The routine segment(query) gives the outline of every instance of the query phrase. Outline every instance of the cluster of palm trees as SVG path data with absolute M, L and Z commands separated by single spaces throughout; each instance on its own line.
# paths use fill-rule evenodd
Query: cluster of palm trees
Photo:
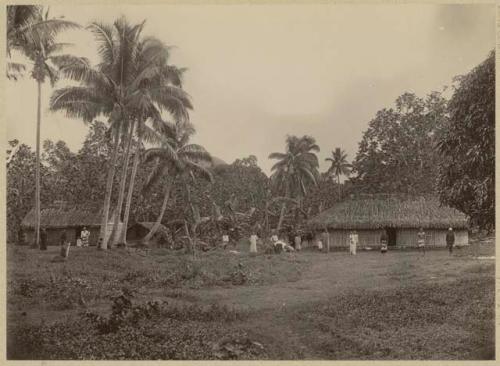
M 40 215 L 40 164 L 41 86 L 47 79 L 53 87 L 60 77 L 71 81 L 72 85 L 55 89 L 50 97 L 50 111 L 62 111 L 69 117 L 80 119 L 87 124 L 99 117 L 106 117 L 113 140 L 113 149 L 107 173 L 98 248 L 105 249 L 119 243 L 126 243 L 126 229 L 129 219 L 136 176 L 142 161 L 155 163 L 144 189 L 143 194 L 165 177 L 167 183 L 162 187 L 164 197 L 156 223 L 143 241 L 149 241 L 161 225 L 174 182 L 178 177 L 188 189 L 188 179 L 200 176 L 212 181 L 212 176 L 207 166 L 212 157 L 202 146 L 188 143 L 195 130 L 189 116 L 192 105 L 191 99 L 181 85 L 185 69 L 169 64 L 170 48 L 157 38 L 142 36 L 145 23 L 131 24 L 123 17 L 110 24 L 94 22 L 86 27 L 94 36 L 99 57 L 98 65 L 91 65 L 88 59 L 62 53 L 68 44 L 58 43 L 57 38 L 61 31 L 80 28 L 78 24 L 67 20 L 53 18 L 40 6 L 12 5 L 7 7 L 7 53 L 9 57 L 15 52 L 24 56 L 28 63 L 7 62 L 7 77 L 15 80 L 26 71 L 27 65 L 31 66 L 30 73 L 37 86 L 36 160 L 35 229 L 35 246 L 39 247 Z M 299 208 L 310 187 L 316 185 L 319 177 L 317 153 L 320 149 L 311 136 L 289 136 L 286 141 L 286 153 L 273 153 L 268 157 L 279 160 L 272 168 L 272 181 L 280 194 L 281 209 L 278 228 L 282 225 L 287 203 L 295 203 Z M 332 163 L 326 174 L 336 177 L 340 192 L 340 176 L 349 174 L 350 169 L 345 152 L 338 147 L 327 160 Z M 118 194 L 114 209 L 110 207 L 116 171 L 120 171 Z M 145 143 L 153 147 L 145 151 Z M 196 210 L 189 201 L 194 216 Z M 120 156 L 120 146 L 124 152 Z M 132 168 L 128 168 L 132 158 Z
M 50 100 L 50 110 L 65 112 L 66 116 L 80 119 L 87 123 L 104 116 L 112 133 L 114 146 L 107 174 L 99 240 L 99 249 L 105 249 L 118 243 L 126 243 L 126 229 L 129 217 L 135 180 L 145 143 L 158 146 L 146 152 L 146 158 L 156 160 L 156 167 L 148 185 L 154 184 L 161 175 L 170 175 L 172 182 L 175 176 L 195 171 L 211 179 L 210 173 L 199 163 L 212 160 L 203 146 L 187 144 L 195 129 L 189 119 L 189 112 L 192 108 L 191 98 L 182 87 L 182 77 L 185 70 L 169 63 L 170 48 L 158 39 L 143 36 L 144 22 L 132 25 L 123 17 L 110 24 L 94 22 L 86 27 L 94 36 L 100 61 L 95 67 L 85 58 L 60 53 L 66 45 L 55 42 L 59 32 L 71 28 L 80 28 L 77 24 L 61 19 L 50 19 L 47 13 L 43 14 L 43 8 L 38 6 L 8 6 L 8 52 L 19 51 L 32 63 L 31 75 L 38 85 L 37 143 L 36 151 L 37 163 L 35 209 L 36 215 L 36 246 L 39 246 L 40 212 L 39 152 L 41 116 L 41 84 L 48 78 L 52 85 L 60 78 L 70 79 L 75 85 L 59 88 L 52 93 Z M 111 201 L 114 178 L 120 161 L 122 166 L 115 209 L 111 212 Z M 7 77 L 14 79 L 25 70 L 25 65 L 9 63 Z M 171 189 L 167 183 L 164 202 L 158 221 L 147 239 L 151 237 L 161 221 Z M 119 146 L 124 148 L 123 157 L 119 159 Z M 132 170 L 127 169 L 133 154 Z M 111 219 L 113 223 L 110 230 L 109 223 Z M 128 190 L 125 196 L 127 179 Z
M 319 147 L 316 143 L 314 138 L 306 135 L 301 137 L 293 136 L 288 136 L 286 140 L 286 153 L 275 152 L 270 154 L 269 158 L 278 160 L 271 168 L 272 173 L 271 178 L 276 190 L 282 194 L 282 204 L 277 229 L 279 231 L 283 223 L 287 204 L 292 202 L 300 211 L 302 204 L 302 200 L 307 194 L 311 187 L 317 185 L 320 175 L 318 170 L 319 164 L 316 153 L 320 151 Z M 331 163 L 326 173 L 328 177 L 336 178 L 339 191 L 338 190 L 339 200 L 341 197 L 340 175 L 344 175 L 348 176 L 351 171 L 351 164 L 347 162 L 347 155 L 341 148 L 337 148 L 331 152 L 331 157 L 324 159 Z

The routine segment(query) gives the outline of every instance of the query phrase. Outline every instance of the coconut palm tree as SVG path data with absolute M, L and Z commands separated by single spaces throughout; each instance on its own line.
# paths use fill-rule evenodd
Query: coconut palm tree
M 153 227 L 143 240 L 144 243 L 148 243 L 159 228 L 165 212 L 173 183 L 176 177 L 182 175 L 184 183 L 187 175 L 193 176 L 198 175 L 213 183 L 213 177 L 211 172 L 202 163 L 212 163 L 211 155 L 202 146 L 195 144 L 188 144 L 190 136 L 194 133 L 194 128 L 190 123 L 176 124 L 170 124 L 165 122 L 165 127 L 164 132 L 168 131 L 169 137 L 165 139 L 161 146 L 149 149 L 145 154 L 145 161 L 155 161 L 156 165 L 149 177 L 144 188 L 145 193 L 164 176 L 168 179 L 164 187 L 164 197 L 159 215 Z M 189 187 L 186 187 L 188 191 L 189 198 Z
M 146 121 L 151 121 L 154 128 L 162 135 L 162 131 L 165 127 L 160 114 L 164 108 L 161 103 L 157 104 L 160 109 L 157 109 L 149 94 L 151 87 L 172 86 L 182 88 L 182 76 L 185 70 L 168 64 L 169 52 L 169 48 L 156 39 L 151 38 L 146 40 L 142 53 L 143 57 L 143 62 L 148 63 L 154 62 L 158 68 L 153 78 L 149 79 L 147 87 L 139 89 L 142 95 L 140 110 L 138 114 L 136 129 L 137 143 L 127 196 L 123 223 L 123 227 L 127 229 L 135 180 L 139 166 L 143 137 L 150 143 L 158 142 L 158 136 L 154 133 L 147 133 Z M 193 107 L 189 104 L 184 104 L 179 100 L 180 108 L 176 105 L 172 104 L 168 111 L 177 123 L 183 123 L 188 121 L 187 109 Z M 121 231 L 120 239 L 114 238 L 114 245 L 117 241 L 126 245 L 126 229 Z M 171 103 L 170 99 L 166 97 L 165 102 Z M 156 52 L 158 49 L 160 53 Z
M 40 213 L 40 132 L 42 119 L 41 110 L 42 84 L 48 79 L 52 87 L 58 79 L 59 68 L 69 59 L 75 58 L 69 55 L 62 55 L 61 52 L 67 44 L 59 43 L 55 40 L 59 32 L 65 29 L 79 27 L 76 23 L 61 21 L 61 23 L 56 19 L 49 19 L 48 10 L 43 17 L 40 7 L 27 9 L 16 7 L 18 8 L 9 8 L 9 14 L 13 19 L 9 30 L 11 39 L 7 46 L 9 51 L 16 50 L 26 57 L 31 64 L 31 76 L 35 81 L 37 85 L 37 116 L 36 133 L 35 202 L 35 241 L 34 246 L 39 247 Z M 24 21 L 19 19 L 21 13 L 25 15 Z M 43 26 L 34 26 L 35 23 Z
M 327 175 L 334 176 L 337 178 L 338 190 L 338 195 L 339 201 L 341 198 L 341 193 L 340 176 L 343 175 L 347 176 L 350 174 L 352 166 L 351 164 L 347 162 L 347 155 L 344 150 L 339 149 L 341 148 L 337 148 L 331 152 L 331 157 L 324 159 L 332 164 L 327 171 Z
M 181 88 L 170 85 L 159 84 L 156 80 L 160 77 L 155 77 L 160 71 L 155 60 L 160 59 L 165 50 L 160 47 L 154 47 L 160 42 L 147 42 L 140 37 L 145 22 L 131 26 L 123 16 L 111 25 L 94 22 L 88 28 L 93 32 L 98 46 L 100 62 L 96 67 L 91 67 L 87 59 L 76 62 L 67 62 L 62 71 L 66 77 L 80 83 L 80 86 L 71 86 L 54 91 L 51 100 L 51 109 L 65 111 L 67 116 L 80 118 L 88 122 L 100 115 L 105 115 L 114 129 L 115 144 L 108 172 L 102 216 L 100 236 L 100 249 L 107 249 L 109 236 L 107 232 L 113 181 L 117 163 L 120 131 L 127 131 L 126 146 L 130 147 L 133 129 L 141 112 L 147 109 L 152 116 L 152 102 L 174 115 L 187 114 L 184 109 L 192 107 L 189 97 Z M 120 181 L 120 190 L 116 213 L 120 215 L 123 200 L 127 166 L 125 164 Z M 126 163 L 129 155 L 126 152 L 124 159 Z M 151 62 L 144 62 L 147 58 Z
M 25 48 L 29 45 L 40 43 L 41 38 L 54 40 L 59 33 L 67 29 L 72 29 L 77 27 L 77 23 L 58 18 L 49 18 L 48 13 L 48 9 L 43 15 L 43 7 L 39 5 L 7 5 L 7 28 L 6 47 L 7 55 L 10 59 L 13 52 L 18 52 L 24 54 Z M 17 80 L 18 76 L 27 68 L 23 63 L 9 61 L 7 64 L 7 77 L 12 80 Z
M 300 199 L 307 194 L 307 188 L 312 185 L 316 185 L 319 174 L 318 171 L 318 159 L 315 153 L 320 150 L 313 137 L 309 136 L 298 137 L 294 136 L 288 136 L 286 142 L 286 152 L 282 153 L 276 152 L 269 155 L 269 159 L 278 159 L 278 162 L 273 165 L 271 179 L 277 189 L 282 192 L 284 197 Z M 287 201 L 283 201 L 277 228 L 278 232 L 280 230 L 284 217 Z

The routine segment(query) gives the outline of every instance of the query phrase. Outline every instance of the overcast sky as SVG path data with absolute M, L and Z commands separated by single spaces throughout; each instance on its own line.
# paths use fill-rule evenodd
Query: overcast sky
M 321 148 L 319 155 L 323 171 L 327 166 L 324 160 L 336 146 L 345 149 L 350 160 L 354 158 L 363 132 L 376 111 L 389 106 L 404 92 L 413 92 L 421 96 L 450 84 L 454 76 L 465 73 L 482 61 L 495 46 L 495 13 L 493 5 L 349 5 L 345 4 L 239 5 L 84 6 L 51 6 L 51 13 L 85 25 L 94 20 L 111 22 L 123 14 L 132 22 L 146 21 L 144 35 L 156 36 L 169 45 L 176 46 L 172 54 L 172 63 L 189 69 L 185 76 L 185 88 L 192 97 L 195 108 L 191 118 L 198 130 L 193 142 L 202 144 L 214 155 L 230 163 L 236 159 L 255 154 L 260 165 L 267 174 L 273 162 L 266 158 L 272 152 L 285 150 L 284 142 L 287 134 L 314 136 Z M 6 117 L 8 139 L 18 139 L 34 147 L 36 119 L 36 86 L 33 80 L 26 78 L 17 82 L 7 81 Z M 74 152 L 79 150 L 88 128 L 81 121 L 68 119 L 61 113 L 52 113 L 47 110 L 50 87 L 46 84 L 43 89 L 42 139 L 64 140 Z M 76 44 L 69 51 L 76 55 L 88 57 L 93 62 L 98 61 L 92 34 L 82 30 L 65 33 L 60 39 Z

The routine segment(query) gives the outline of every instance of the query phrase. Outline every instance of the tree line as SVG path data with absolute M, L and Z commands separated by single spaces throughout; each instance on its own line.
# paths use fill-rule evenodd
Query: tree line
M 380 110 L 369 123 L 352 163 L 340 147 L 335 148 L 327 160 L 330 165 L 326 172 L 320 173 L 317 154 L 320 149 L 313 136 L 287 136 L 284 151 L 271 153 L 268 157 L 276 161 L 269 178 L 259 169 L 255 156 L 239 159 L 231 164 L 213 165 L 211 155 L 201 146 L 189 142 L 196 129 L 188 115 L 194 105 L 182 82 L 187 69 L 169 63 L 170 48 L 159 39 L 143 35 L 145 23 L 131 24 L 123 17 L 110 24 L 94 22 L 86 27 L 94 36 L 100 62 L 92 66 L 88 59 L 62 53 L 66 45 L 56 43 L 59 32 L 80 26 L 67 20 L 50 18 L 41 6 L 8 5 L 7 54 L 18 52 L 33 62 L 30 74 L 38 90 L 37 141 L 35 152 L 17 141 L 10 142 L 15 151 L 8 163 L 8 238 L 15 237 L 23 216 L 34 206 L 36 214 L 36 232 L 40 226 L 40 207 L 56 199 L 77 203 L 81 198 L 102 204 L 100 249 L 126 242 L 126 230 L 118 231 L 120 220 L 126 225 L 131 221 L 155 221 L 154 227 L 145 239 L 149 241 L 161 224 L 178 225 L 180 217 L 188 238 L 218 233 L 225 228 L 257 226 L 266 231 L 300 226 L 308 217 L 330 207 L 347 195 L 359 192 L 389 192 L 438 195 L 443 203 L 459 209 L 470 216 L 475 225 L 491 230 L 494 224 L 494 53 L 468 74 L 457 79 L 450 101 L 436 91 L 422 98 L 410 93 L 401 94 L 393 107 Z M 48 80 L 54 87 L 59 79 L 71 80 L 73 85 L 52 90 L 49 108 L 91 125 L 81 150 L 73 154 L 63 142 L 44 141 L 42 149 L 39 134 L 41 126 L 41 84 Z M 7 77 L 14 80 L 27 72 L 24 64 L 8 62 Z M 105 232 L 109 221 L 114 223 L 110 236 Z M 34 174 L 35 189 L 28 183 Z M 341 184 L 340 176 L 350 177 Z

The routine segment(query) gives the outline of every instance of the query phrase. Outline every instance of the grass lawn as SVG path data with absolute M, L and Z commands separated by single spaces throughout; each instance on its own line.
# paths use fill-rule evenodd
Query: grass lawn
M 117 249 L 105 252 L 89 248 L 73 248 L 66 263 L 51 263 L 58 248 L 43 252 L 22 247 L 8 247 L 8 359 L 451 359 L 494 359 L 494 258 L 494 238 L 486 238 L 450 255 L 444 250 L 429 251 L 425 256 L 413 251 L 391 251 L 385 255 L 375 252 L 362 252 L 354 257 L 344 252 L 324 253 L 306 252 L 291 254 L 251 256 L 247 253 L 236 254 L 225 251 L 202 252 L 195 258 L 168 250 L 154 249 L 146 251 Z

